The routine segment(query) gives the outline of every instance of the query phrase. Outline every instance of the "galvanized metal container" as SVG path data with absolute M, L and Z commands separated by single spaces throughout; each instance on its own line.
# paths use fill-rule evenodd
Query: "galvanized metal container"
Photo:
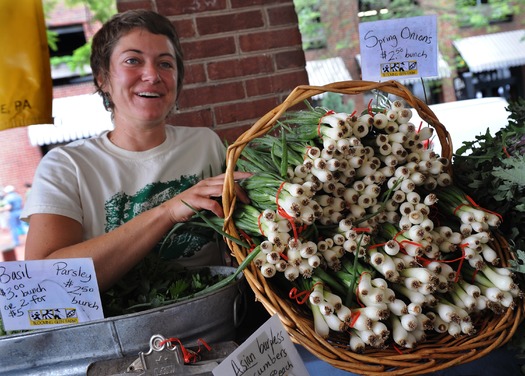
M 245 294 L 246 288 L 242 274 L 235 282 L 211 294 L 181 302 L 141 312 L 104 319 L 91 322 L 0 337 L 0 375 L 12 376 L 21 375 L 45 375 L 68 376 L 85 375 L 90 364 L 96 361 L 106 359 L 115 359 L 137 354 L 148 349 L 151 335 L 160 334 L 166 337 L 175 337 L 180 339 L 184 345 L 195 346 L 199 337 L 210 343 L 233 340 L 246 308 Z M 235 271 L 234 267 L 211 266 L 211 273 L 229 275 Z

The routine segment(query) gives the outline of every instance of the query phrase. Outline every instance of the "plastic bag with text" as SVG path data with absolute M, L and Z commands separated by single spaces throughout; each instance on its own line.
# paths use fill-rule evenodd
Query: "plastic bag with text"
M 2 50 L 2 58 L 0 58 L 0 130 L 36 124 L 46 124 L 53 123 L 52 114 L 52 83 L 50 69 L 49 53 L 46 34 L 46 28 L 41 0 L 25 0 L 23 1 L 0 1 L 0 46 Z

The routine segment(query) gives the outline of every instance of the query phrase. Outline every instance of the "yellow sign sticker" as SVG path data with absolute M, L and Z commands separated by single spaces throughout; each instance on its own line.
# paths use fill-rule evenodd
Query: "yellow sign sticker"
M 381 64 L 381 77 L 394 77 L 414 75 L 418 75 L 418 63 L 414 59 L 410 61 L 393 62 L 385 63 Z
M 66 324 L 78 323 L 79 321 L 77 314 L 76 308 L 59 308 L 55 309 L 44 309 L 28 310 L 30 325 L 35 326 L 43 325 Z

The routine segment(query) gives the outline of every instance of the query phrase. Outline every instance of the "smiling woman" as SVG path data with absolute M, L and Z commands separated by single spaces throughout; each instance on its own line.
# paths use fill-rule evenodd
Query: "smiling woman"
M 222 193 L 224 178 L 222 172 L 225 159 L 225 147 L 217 135 L 209 128 L 194 126 L 175 126 L 165 123 L 181 90 L 184 71 L 182 52 L 176 31 L 168 19 L 152 11 L 134 10 L 114 15 L 93 37 L 91 64 L 95 84 L 107 110 L 111 111 L 114 128 L 90 139 L 76 141 L 48 152 L 39 165 L 33 182 L 32 191 L 21 216 L 30 223 L 26 244 L 26 259 L 89 257 L 93 259 L 100 289 L 106 290 L 127 276 L 136 277 L 141 265 L 151 259 L 173 262 L 180 266 L 218 265 L 222 263 L 220 250 L 208 234 L 182 233 L 170 234 L 173 225 L 189 220 L 195 213 L 188 205 L 197 210 L 206 210 L 223 217 L 223 210 L 217 199 Z M 159 255 L 161 244 L 170 244 L 166 249 Z M 243 179 L 251 174 L 239 173 L 236 178 Z M 239 200 L 246 201 L 245 195 L 239 190 Z M 141 279 L 151 277 L 140 275 Z
M 148 129 L 157 128 L 158 124 L 162 124 L 175 105 L 177 81 L 177 71 L 174 47 L 164 35 L 153 34 L 145 30 L 135 29 L 121 38 L 110 58 L 110 79 L 97 78 L 106 100 L 110 102 L 109 108 L 111 109 L 116 127 L 110 134 L 110 139 L 119 146 L 126 147 L 127 137 L 122 137 L 121 133 L 141 132 Z M 130 146 L 145 150 L 151 146 L 148 142 L 141 146 L 135 144 Z M 140 137 L 138 140 L 146 142 L 151 140 Z M 156 143 L 158 139 L 154 138 L 150 141 Z M 137 136 L 133 141 L 137 142 Z M 136 46 L 141 46 L 139 50 Z

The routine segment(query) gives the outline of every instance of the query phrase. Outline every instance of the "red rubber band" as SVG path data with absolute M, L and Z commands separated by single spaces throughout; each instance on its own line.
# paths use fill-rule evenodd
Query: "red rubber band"
M 370 100 L 367 107 L 368 107 L 368 112 L 370 116 L 373 116 L 373 114 L 371 106 L 373 99 L 370 99 Z
M 480 269 L 475 269 L 473 273 L 472 280 L 474 282 L 475 282 L 475 278 L 479 270 Z
M 465 195 L 466 199 L 476 208 L 480 210 L 484 211 L 488 213 L 496 215 L 501 221 L 503 220 L 502 216 L 500 214 L 487 209 L 483 208 L 474 201 L 469 195 Z
M 279 204 L 279 196 L 283 188 L 286 183 L 284 180 L 279 187 L 276 194 L 276 199 L 277 211 L 279 215 L 280 215 L 289 221 L 292 227 L 294 235 L 294 239 L 298 239 L 298 234 L 294 219 L 294 218 L 289 215 Z
M 197 355 L 196 353 L 185 348 L 179 338 L 172 338 L 174 337 L 163 340 L 159 344 L 160 346 L 173 342 L 177 343 L 180 347 L 183 355 L 184 361 L 186 364 L 189 363 L 195 363 L 197 360 Z
M 257 220 L 258 224 L 259 231 L 262 236 L 264 236 L 264 232 L 262 228 L 261 219 L 261 218 L 263 214 L 262 211 L 259 215 Z
M 289 297 L 290 299 L 294 299 L 297 303 L 301 305 L 306 303 L 308 300 L 311 292 L 307 290 L 299 292 L 297 288 L 293 287 L 290 291 L 289 293 Z
M 397 347 L 399 346 L 393 345 L 394 350 L 397 352 L 399 353 L 397 354 L 403 355 L 403 352 L 401 351 L 402 350 Z
M 331 110 L 328 110 L 324 115 L 320 117 L 318 124 L 317 130 L 318 132 L 318 136 L 321 137 L 321 129 L 322 119 L 327 116 L 330 115 L 335 114 L 335 111 Z
M 388 243 L 380 243 L 376 244 L 370 245 L 367 247 L 370 249 L 375 249 L 383 246 L 387 244 Z
M 359 311 L 352 311 L 351 314 L 351 320 L 349 326 L 353 328 L 357 320 L 360 316 L 361 312 Z
M 196 341 L 199 342 L 207 349 L 205 350 L 211 351 L 212 349 L 210 345 L 209 347 L 209 344 L 201 338 L 200 338 Z M 201 347 L 200 344 L 197 352 L 199 353 L 201 351 Z
M 454 281 L 454 282 L 458 282 L 460 274 L 465 258 L 465 254 L 464 247 L 460 246 L 462 253 L 462 257 L 460 258 L 458 267 Z
M 245 239 L 248 243 L 250 246 L 249 252 L 250 250 L 250 252 L 254 250 L 256 246 L 255 244 L 249 235 L 241 229 L 238 229 L 239 232 Z

